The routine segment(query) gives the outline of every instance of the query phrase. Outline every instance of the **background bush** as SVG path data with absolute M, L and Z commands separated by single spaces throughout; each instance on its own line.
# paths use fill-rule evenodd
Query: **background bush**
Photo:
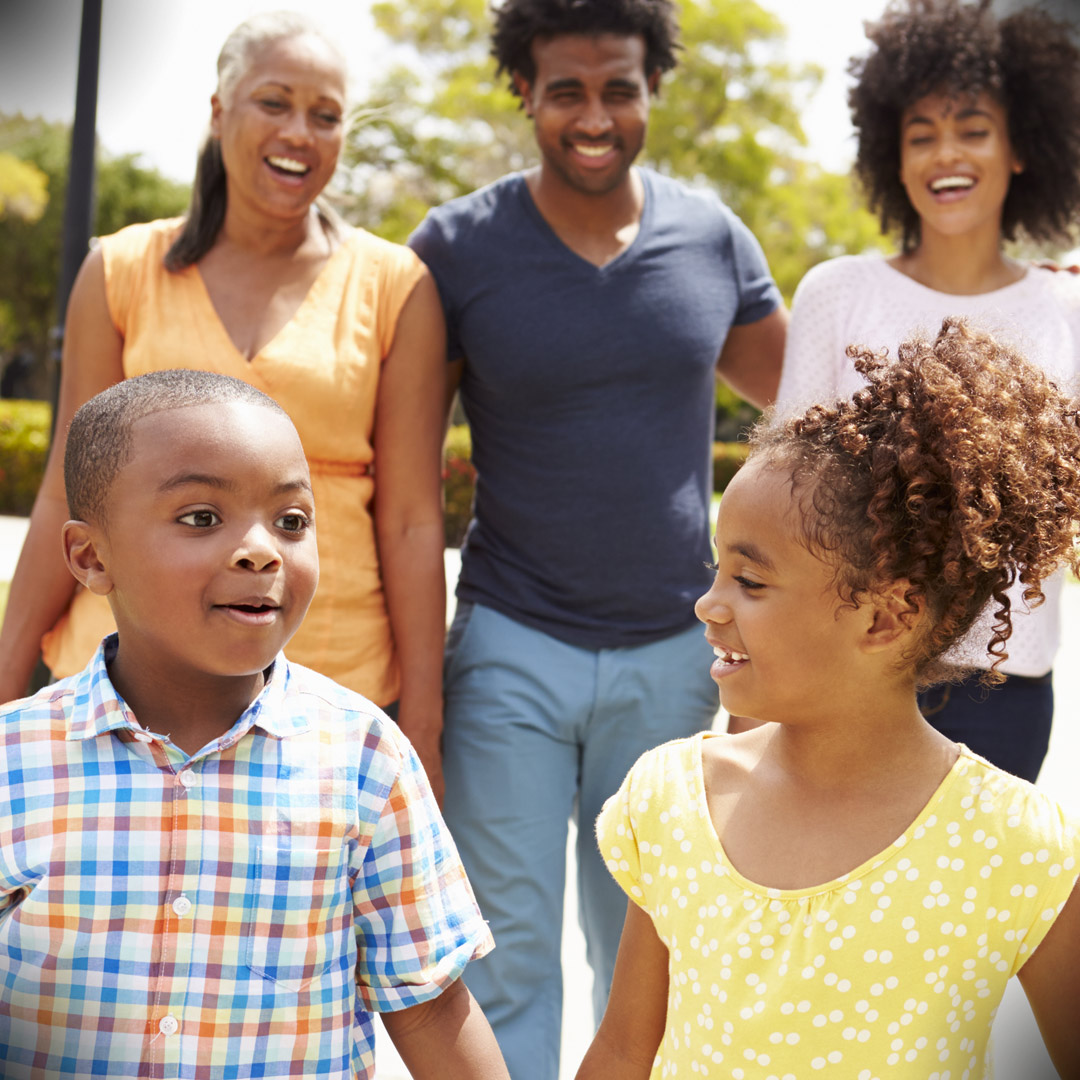
M 745 442 L 714 442 L 713 447 L 713 487 L 714 493 L 723 492 L 730 481 L 746 460 L 749 448 Z
M 51 411 L 49 403 L 34 401 L 0 400 L 0 515 L 28 515 L 41 482 L 49 446 Z
M 471 517 L 476 471 L 471 461 L 471 438 L 468 426 L 463 423 L 450 426 L 445 448 L 443 474 L 445 510 L 445 541 L 447 547 L 460 547 Z
M 471 460 L 471 441 L 468 425 L 451 425 L 446 443 L 443 472 L 445 507 L 445 536 L 447 547 L 460 547 L 471 516 L 476 472 Z M 744 442 L 716 442 L 713 446 L 713 483 L 715 492 L 722 492 L 746 459 L 749 447 Z

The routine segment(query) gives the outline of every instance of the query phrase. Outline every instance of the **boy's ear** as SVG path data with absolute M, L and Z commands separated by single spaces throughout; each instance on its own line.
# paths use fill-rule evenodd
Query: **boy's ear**
M 905 579 L 900 579 L 879 590 L 870 602 L 873 609 L 873 615 L 863 642 L 863 649 L 867 652 L 877 652 L 894 647 L 896 643 L 904 640 L 917 631 L 922 621 L 925 606 L 923 597 L 911 594 L 910 582 Z
M 113 590 L 113 582 L 103 559 L 104 536 L 100 528 L 79 520 L 68 520 L 62 528 L 62 541 L 65 560 L 73 576 L 91 592 L 104 596 Z

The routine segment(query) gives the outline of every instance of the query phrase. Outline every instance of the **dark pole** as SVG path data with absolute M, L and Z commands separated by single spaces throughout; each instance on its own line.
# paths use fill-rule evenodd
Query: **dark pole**
M 57 322 L 52 335 L 52 395 L 54 425 L 55 420 L 67 304 L 76 275 L 88 249 L 91 234 L 94 197 L 94 171 L 97 99 L 102 7 L 102 0 L 83 0 L 75 108 L 62 236 L 62 250 L 58 297 Z

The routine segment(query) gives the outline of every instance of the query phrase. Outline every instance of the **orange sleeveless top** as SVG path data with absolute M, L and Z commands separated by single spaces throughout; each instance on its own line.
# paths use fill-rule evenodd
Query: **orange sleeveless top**
M 400 679 L 380 576 L 371 511 L 374 413 L 381 362 L 391 347 L 399 314 L 424 269 L 411 250 L 354 229 L 328 260 L 292 320 L 249 361 L 235 348 L 213 306 L 197 267 L 170 274 L 161 262 L 180 225 L 175 219 L 131 226 L 101 240 L 109 312 L 124 341 L 123 364 L 125 377 L 185 366 L 242 378 L 274 398 L 294 420 L 308 458 L 317 510 L 320 585 L 304 622 L 285 650 L 290 659 L 315 669 L 384 706 L 400 696 Z M 103 636 L 115 629 L 107 602 L 79 587 L 67 612 L 41 642 L 45 661 L 58 678 L 84 668 Z

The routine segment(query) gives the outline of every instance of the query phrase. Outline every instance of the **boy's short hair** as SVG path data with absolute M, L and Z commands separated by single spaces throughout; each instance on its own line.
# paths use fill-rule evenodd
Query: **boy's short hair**
M 1080 209 L 1080 51 L 1072 41 L 1068 25 L 1037 9 L 1025 9 L 998 20 L 986 0 L 908 0 L 892 4 L 879 21 L 866 25 L 871 52 L 852 61 L 849 71 L 857 80 L 848 97 L 858 141 L 855 168 L 871 209 L 879 215 L 883 233 L 898 227 L 904 252 L 914 250 L 920 240 L 920 221 L 900 180 L 901 118 L 903 111 L 928 94 L 939 92 L 959 96 L 986 92 L 1005 108 L 1011 147 L 1025 170 L 1012 178 L 1002 212 L 1002 234 L 1011 241 L 1020 226 L 1035 240 L 1066 239 Z
M 520 74 L 531 86 L 536 74 L 531 48 L 535 38 L 549 38 L 563 34 L 594 35 L 607 33 L 627 36 L 642 35 L 646 46 L 645 71 L 647 76 L 670 70 L 676 65 L 679 31 L 676 8 L 672 0 L 505 0 L 493 12 L 495 23 L 492 39 L 492 54 L 498 62 L 497 75 L 505 72 L 511 76 L 510 91 L 519 93 L 513 83 L 514 74 Z
M 173 369 L 137 376 L 117 383 L 92 398 L 78 409 L 69 426 L 64 461 L 64 473 L 69 512 L 74 519 L 104 523 L 107 499 L 115 477 L 130 459 L 133 427 L 137 421 L 150 414 L 187 407 L 238 401 L 264 406 L 287 416 L 284 410 L 267 395 L 242 380 L 210 372 L 187 369 Z

